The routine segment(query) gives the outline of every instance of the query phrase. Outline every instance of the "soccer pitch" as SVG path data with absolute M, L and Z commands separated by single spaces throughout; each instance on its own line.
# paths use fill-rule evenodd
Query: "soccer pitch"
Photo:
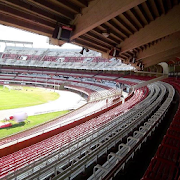
M 59 98 L 59 93 L 43 88 L 32 87 L 22 86 L 0 86 L 0 110 L 18 108 L 30 106 L 47 103 L 47 102 L 52 101 L 53 101 Z M 12 120 L 8 121 L 13 125 L 10 127 L 0 129 L 0 139 L 11 135 L 16 133 L 21 132 L 39 125 L 52 120 L 61 116 L 69 112 L 68 110 L 64 110 L 66 111 L 61 111 L 43 114 L 39 115 L 31 116 L 28 117 L 28 120 L 23 121 L 25 122 L 18 123 Z M 1 122 L 4 122 L 4 119 L 0 119 Z
M 0 87 L 0 110 L 8 109 L 12 109 L 17 108 L 31 106 L 46 103 L 46 102 L 55 100 L 59 98 L 59 94 L 55 92 L 51 91 L 41 88 L 32 87 L 22 86 L 10 86 L 12 87 L 16 87 L 16 91 L 15 89 L 8 89 L 7 87 L 1 86 Z
M 45 122 L 49 121 L 65 114 L 69 112 L 67 109 L 66 111 L 62 111 L 50 113 L 44 114 L 39 115 L 31 116 L 28 117 L 28 121 L 30 121 L 31 122 L 27 123 L 27 119 L 25 122 L 17 123 L 13 121 L 9 121 L 13 124 L 11 125 L 13 126 L 5 128 L 1 129 L 0 130 L 0 139 L 11 135 L 19 132 L 24 131 L 28 129 L 32 128 Z

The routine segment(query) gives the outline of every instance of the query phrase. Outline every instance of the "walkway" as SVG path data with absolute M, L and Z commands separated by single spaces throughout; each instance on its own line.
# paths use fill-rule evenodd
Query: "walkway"
M 85 104 L 86 104 L 86 100 L 79 95 L 75 93 L 69 91 L 65 91 L 59 90 L 61 91 L 56 90 L 56 92 L 60 94 L 60 96 L 57 100 L 48 102 L 48 103 L 32 106 L 21 108 L 11 109 L 5 110 L 1 110 L 0 113 L 0 119 L 2 120 L 15 114 L 21 112 L 25 112 L 30 116 L 52 112 L 54 112 L 66 110 L 76 109 Z

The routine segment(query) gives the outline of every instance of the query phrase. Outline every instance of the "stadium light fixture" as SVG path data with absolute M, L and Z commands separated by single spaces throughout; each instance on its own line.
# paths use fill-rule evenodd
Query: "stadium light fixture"
M 106 38 L 108 38 L 110 34 L 106 32 L 103 32 L 102 35 Z
M 110 30 L 108 29 L 104 30 L 100 33 L 106 38 L 108 38 L 110 34 Z
M 87 48 L 85 48 L 86 52 L 89 52 L 89 49 Z
M 83 55 L 84 50 L 87 52 L 89 52 L 89 49 L 84 47 L 82 47 L 82 49 L 79 53 Z
M 84 47 L 82 47 L 82 49 L 79 53 L 83 55 Z
M 114 57 L 118 57 L 121 51 L 121 48 L 113 47 L 112 49 L 111 47 L 111 51 L 110 49 L 109 55 Z

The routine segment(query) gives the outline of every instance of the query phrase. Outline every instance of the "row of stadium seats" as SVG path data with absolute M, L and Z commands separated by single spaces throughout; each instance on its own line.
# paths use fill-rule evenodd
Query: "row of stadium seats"
M 107 160 L 102 166 L 97 164 L 94 168 L 93 175 L 87 180 L 98 179 L 110 179 L 122 169 L 124 169 L 125 164 L 127 163 L 129 159 L 133 158 L 135 152 L 141 148 L 142 143 L 146 142 L 148 136 L 151 136 L 151 134 L 155 129 L 161 121 L 165 115 L 170 105 L 174 95 L 174 91 L 172 87 L 166 84 L 165 85 L 165 86 L 168 90 L 168 96 L 165 101 L 164 103 L 163 100 L 166 93 L 165 90 L 160 95 L 153 103 L 151 103 L 149 107 L 142 112 L 146 115 L 150 109 L 156 107 L 160 106 L 156 112 L 151 115 L 151 117 L 144 121 L 146 121 L 143 125 L 139 127 L 139 130 L 134 132 L 132 136 L 127 137 L 127 142 L 128 143 L 124 144 L 123 143 L 118 146 L 118 150 L 116 153 L 112 152 L 108 154 L 107 159 Z M 161 106 L 160 102 L 163 102 Z M 153 180 L 155 180 L 154 177 Z
M 68 158 L 67 156 L 67 160 L 69 159 L 72 164 L 67 164 L 63 166 L 63 162 L 57 162 L 56 167 L 58 164 L 58 167 L 63 167 L 60 171 L 59 177 L 62 179 L 68 179 L 68 178 L 72 179 L 77 175 L 80 173 L 85 171 L 85 169 L 93 163 L 96 162 L 98 157 L 99 157 L 110 148 L 116 143 L 118 142 L 119 137 L 127 136 L 126 135 L 126 133 L 125 128 L 127 131 L 127 126 L 129 126 L 129 117 L 125 120 L 121 119 L 124 114 L 122 114 L 123 110 L 124 109 L 117 109 L 111 113 L 115 113 L 113 117 L 114 117 L 110 122 L 103 126 L 101 124 L 101 128 L 96 132 L 95 132 L 89 137 L 84 140 L 89 143 L 84 147 L 80 148 L 78 143 L 78 147 L 75 148 L 77 149 L 73 149 L 73 156 L 71 153 Z M 121 135 L 113 136 L 118 132 L 118 128 L 120 128 L 124 133 L 125 134 L 121 133 Z M 40 176 L 42 177 L 46 176 L 46 178 L 48 174 L 47 173 Z M 112 143 L 111 140 L 117 138 L 117 139 L 113 141 L 116 141 Z M 117 112 L 121 112 L 120 114 L 116 114 Z M 124 108 L 127 110 L 128 106 Z M 80 156 L 79 155 L 79 154 L 84 154 Z M 129 130 L 131 131 L 131 127 Z M 132 101 L 128 101 L 131 102 L 132 104 Z M 128 112 L 126 115 L 129 114 Z M 131 104 L 128 105 L 131 106 Z M 125 125 L 126 122 L 126 127 Z
M 155 77 L 143 76 L 142 77 L 135 75 L 126 75 L 126 76 L 122 74 L 118 74 L 100 73 L 88 73 L 84 72 L 78 73 L 80 72 L 74 72 L 66 70 L 67 71 L 52 70 L 52 69 L 47 71 L 40 69 L 35 69 L 31 68 L 27 69 L 22 68 L 18 67 L 20 68 L 14 67 L 16 68 L 10 67 L 2 67 L 1 70 L 2 73 L 0 74 L 5 73 L 23 73 L 25 77 L 25 74 L 34 76 L 40 74 L 56 75 L 65 76 L 70 76 L 82 78 L 94 77 L 96 79 L 112 80 L 116 80 L 116 79 L 121 77 L 126 78 L 130 78 L 131 80 L 135 79 L 142 80 L 148 80 L 153 78 Z
M 86 128 L 84 131 L 86 134 L 74 135 L 73 137 L 77 136 L 77 140 L 81 139 L 79 138 L 94 132 L 94 130 L 97 130 L 102 127 L 101 126 L 106 124 L 111 121 L 118 116 L 125 113 L 127 111 L 129 111 L 131 107 L 144 99 L 148 94 L 149 93 L 147 88 L 145 88 L 143 89 L 137 90 L 132 98 L 127 101 L 127 104 L 124 104 L 124 106 L 118 106 L 117 109 L 112 109 L 112 111 L 108 111 L 108 114 L 104 114 L 106 115 L 103 117 L 99 117 L 94 119 L 94 124 L 93 122 L 87 127 L 89 127 L 88 131 Z M 65 142 L 65 146 L 68 145 L 70 146 L 72 143 L 71 139 L 72 139 L 74 143 L 75 139 L 71 138 L 67 139 L 67 142 Z M 18 169 L 21 165 L 21 163 L 24 163 L 19 161 L 20 165 L 19 167 L 17 162 L 14 163 L 17 163 L 17 167 L 14 167 L 14 169 L 11 169 L 11 166 L 10 168 L 11 172 Z M 47 151 L 46 154 L 42 148 L 42 153 L 39 154 L 42 154 L 44 156 L 49 155 Z M 52 151 L 52 149 L 48 152 L 51 154 L 55 152 L 57 151 Z M 83 142 L 79 142 L 78 144 L 78 148 L 80 144 L 84 144 Z M 27 160 L 28 161 L 24 164 L 27 165 L 26 163 L 28 163 L 29 163 L 29 161 L 28 157 Z M 100 87 L 97 89 L 101 90 L 104 88 Z M 80 130 L 79 129 L 74 132 L 80 132 Z M 2 171 L 4 172 L 4 176 L 7 172 L 7 171 Z M 24 177 L 26 175 L 23 175 L 21 174 L 20 176 Z M 25 156 L 26 153 L 23 153 L 21 154 Z M 135 84 L 135 82 L 131 83 L 131 82 L 128 83 Z M 93 87 L 94 90 L 97 90 L 95 89 L 97 88 Z M 37 154 L 37 160 L 40 155 L 38 156 Z M 36 149 L 34 152 L 38 153 L 37 152 Z M 28 167 L 26 165 L 25 169 Z M 27 172 L 25 173 L 29 175 L 29 174 Z M 50 148 L 52 147 L 49 144 Z M 33 164 L 30 164 L 33 166 L 34 162 Z M 5 166 L 5 170 L 7 170 Z M 97 132 L 100 133 L 100 131 Z M 59 148 L 59 147 L 60 146 L 56 147 Z M 49 158 L 49 157 L 50 156 L 46 157 Z M 32 159 L 33 161 L 33 156 Z M 108 87 L 107 89 L 109 89 Z M 59 123 L 58 121 L 57 123 Z M 67 137 L 67 133 L 66 136 Z M 28 165 L 29 168 L 29 164 Z M 32 174 L 32 171 L 31 172 Z
M 6 46 L 4 50 L 3 54 L 15 54 L 23 56 L 28 55 L 48 56 L 66 57 L 100 57 L 101 54 L 95 51 L 89 50 L 87 54 L 87 52 L 82 53 L 84 54 L 82 56 L 77 49 L 52 49 L 42 48 L 26 47 L 10 46 Z
M 3 147 L 9 146 L 13 144 L 21 141 L 21 139 L 27 139 L 27 137 L 31 138 L 32 137 L 39 135 L 47 131 L 48 129 L 48 128 L 52 127 L 56 128 L 64 125 L 82 118 L 82 117 L 86 116 L 91 113 L 94 113 L 99 110 L 106 106 L 106 104 L 103 100 L 102 102 L 92 102 L 85 105 L 79 109 L 78 109 L 67 114 L 67 115 L 50 122 L 44 124 L 40 126 L 26 131 L 21 133 L 19 133 L 3 139 L 1 139 L 0 144 L 1 149 Z
M 75 82 L 71 82 L 70 85 L 64 86 L 66 87 L 70 87 L 72 85 L 77 87 L 78 86 L 86 88 L 84 89 L 88 89 L 88 88 L 92 90 L 92 93 L 89 98 L 90 101 L 100 100 L 101 99 L 108 98 L 108 97 L 116 95 L 116 94 L 119 95 L 121 94 L 121 91 L 119 90 L 114 90 L 111 88 L 112 89 L 108 88 L 104 88 L 106 87 L 101 85 L 96 86 L 91 84 L 93 83 L 89 83 L 87 84 L 86 82 L 80 83 Z
M 162 142 L 158 148 L 158 149 L 154 157 L 151 161 L 142 179 L 143 180 L 152 180 L 161 179 L 172 180 L 177 179 L 177 178 L 179 174 L 179 169 L 180 145 L 180 141 L 179 137 L 180 133 L 180 118 L 179 120 L 180 114 L 180 102 L 178 108 L 178 109 L 164 137 Z M 179 81 L 171 78 L 168 79 L 167 82 L 173 85 L 180 95 L 180 88 Z
M 38 77 L 34 78 L 26 76 L 11 76 L 13 77 L 7 76 L 0 76 L 0 79 L 2 79 L 4 83 L 4 81 L 13 82 L 11 81 L 22 83 L 47 83 L 47 85 L 53 84 L 55 85 L 63 83 L 68 82 L 68 85 L 64 87 L 66 87 L 70 88 L 72 86 L 81 87 L 82 91 L 83 92 L 88 95 L 90 96 L 89 100 L 94 101 L 94 100 L 98 100 L 106 97 L 106 98 L 113 95 L 122 93 L 121 92 L 121 90 L 115 89 L 102 85 L 99 82 L 96 86 L 91 83 L 83 81 L 83 83 L 79 83 L 82 81 L 76 80 L 66 80 L 62 78 L 57 79 L 49 78 L 42 78 Z
M 61 61 L 66 62 L 82 62 L 80 63 L 87 62 L 85 63 L 90 62 L 110 62 L 114 60 L 110 60 L 99 57 L 78 57 L 74 56 L 70 57 L 56 56 L 52 56 L 51 54 L 51 56 L 40 54 L 42 55 L 34 55 L 22 54 L 24 55 L 19 54 L 3 53 L 2 57 L 1 58 L 6 60 L 8 59 L 13 60 L 17 60 L 17 62 L 22 60 L 23 61 L 31 60 L 46 61 L 52 61 L 56 62 L 57 60 L 57 62 Z
M 77 142 L 70 144 L 71 148 L 69 146 L 65 152 L 65 148 L 57 155 L 61 157 L 59 160 L 56 156 L 52 161 L 52 156 L 47 156 L 46 160 L 49 166 L 44 167 L 43 162 L 36 164 L 32 171 L 34 172 L 33 175 L 27 172 L 31 170 L 30 169 L 26 169 L 27 174 L 25 175 L 28 176 L 27 179 L 36 179 L 39 173 L 43 174 L 39 177 L 43 179 L 51 175 L 55 169 L 60 172 L 59 178 L 64 179 L 71 179 L 84 170 L 85 167 L 87 167 L 97 160 L 97 157 L 101 156 L 108 149 L 103 145 L 107 144 L 108 148 L 114 146 L 114 142 L 110 144 L 110 140 L 114 139 L 116 134 L 117 136 L 115 141 L 117 144 L 119 137 L 127 136 L 127 131 L 131 132 L 133 126 L 136 126 L 137 122 L 129 123 L 129 119 L 132 118 L 132 122 L 136 113 L 137 116 L 137 112 L 135 109 L 131 112 L 132 109 L 127 110 L 127 108 L 122 105 L 114 109 L 112 113 L 114 118 L 110 121 L 108 118 L 109 113 L 102 119 L 106 119 L 107 124 L 101 124 L 100 128 L 96 131 L 92 131 L 90 136 L 84 137 L 80 139 L 78 144 Z M 43 172 L 35 172 L 37 168 L 39 167 L 43 167 Z M 146 108 L 143 104 L 147 104 L 147 102 L 141 99 L 143 103 L 141 107 Z M 126 101 L 129 102 L 129 106 L 130 108 L 133 102 L 131 98 L 131 101 Z M 153 93 L 150 96 L 147 100 L 151 100 Z M 118 131 L 122 135 L 117 135 Z M 71 178 L 67 176 L 67 175 L 71 175 Z M 123 112 L 128 110 L 128 113 Z M 118 111 L 121 114 L 117 114 Z M 148 94 L 146 90 L 144 91 Z M 73 168 L 75 170 L 73 173 Z M 125 108 L 123 109 L 120 108 Z M 22 176 L 17 176 L 20 177 Z
M 108 120 L 111 120 L 111 116 L 114 116 L 114 112 L 112 108 L 111 112 L 113 113 L 107 112 L 103 115 L 107 118 L 100 118 L 102 117 L 95 118 L 87 122 L 75 127 L 74 128 L 59 134 L 53 137 L 36 144 L 30 147 L 26 148 L 11 155 L 1 158 L 1 171 L 2 176 L 7 174 L 7 172 L 12 172 L 15 170 L 19 169 L 19 168 L 27 165 L 31 162 L 33 162 L 36 158 L 36 162 L 39 159 L 52 153 L 61 147 L 61 148 L 67 144 L 68 144 L 75 141 L 75 139 L 79 139 L 79 135 L 83 137 L 87 134 L 100 126 Z M 133 97 L 127 101 L 128 105 L 128 106 L 121 106 L 122 110 L 118 109 L 120 113 L 121 112 L 126 111 L 129 105 L 130 108 L 134 102 L 134 104 L 141 100 L 141 97 L 144 97 L 142 91 L 138 90 Z M 116 112 L 118 112 L 117 109 Z M 9 163 L 12 162 L 12 164 Z M 18 159 L 15 158 L 17 157 Z
M 37 132 L 39 133 L 34 133 L 36 132 L 34 131 L 27 131 L 24 135 L 23 137 L 21 133 L 17 135 L 13 136 L 9 138 L 7 138 L 3 140 L 1 140 L 1 146 L 5 144 L 5 142 L 7 146 L 7 144 L 10 145 L 16 143 L 18 139 L 25 138 L 25 136 L 30 136 L 30 137 L 34 136 L 38 134 L 38 135 L 42 133 L 43 133 L 43 128 L 40 129 L 36 129 L 36 131 Z M 85 86 L 88 88 L 84 89 L 84 87 L 82 87 L 78 86 L 77 90 L 81 89 L 79 90 L 83 91 L 83 89 L 86 94 L 88 91 L 90 96 L 90 93 L 94 92 L 96 92 L 90 89 L 87 89 L 91 87 L 92 87 L 96 89 L 94 86 Z M 79 117 L 80 118 L 82 118 L 83 114 L 84 115 L 88 115 L 84 113 L 84 114 L 81 113 L 84 112 L 85 112 L 83 108 L 82 111 L 80 108 L 81 112 L 78 109 L 77 114 L 81 114 L 81 117 Z M 109 90 L 113 92 L 111 93 L 115 93 L 116 92 L 108 87 L 100 85 L 97 85 L 102 87 L 108 89 L 111 89 Z M 40 79 L 42 83 L 42 78 L 38 77 L 40 78 L 38 80 L 36 79 L 35 81 L 39 81 Z M 14 78 L 14 74 L 5 74 L 9 76 L 10 75 L 12 75 Z M 85 106 L 85 108 L 89 110 L 90 106 L 88 107 Z M 20 82 L 21 81 L 21 77 L 19 77 Z M 72 118 L 68 120 L 70 122 Z M 78 118 L 78 117 L 76 115 L 76 118 Z M 93 112 L 88 112 L 91 113 Z M 101 105 L 100 107 L 102 107 Z M 69 116 L 68 118 L 70 118 Z M 75 118 L 74 120 L 76 120 Z M 82 83 L 81 84 L 82 86 Z M 94 107 L 94 104 L 93 105 Z M 45 128 L 46 130 L 46 127 Z
M 72 83 L 70 84 L 73 85 L 77 86 L 77 82 L 80 86 L 88 87 L 88 88 L 93 90 L 92 92 L 94 91 L 99 92 L 100 90 L 100 93 L 94 93 L 90 99 L 93 100 L 100 99 L 100 97 L 107 97 L 111 95 L 118 94 L 121 92 L 119 91 L 118 93 L 118 89 L 114 90 L 113 88 L 108 87 L 107 88 L 108 84 L 104 85 L 101 83 L 92 82 L 91 80 L 91 83 L 85 80 L 83 80 L 83 83 L 79 83 L 82 82 L 82 79 L 75 79 L 74 77 L 70 76 L 66 76 L 65 78 L 61 77 L 51 76 L 51 77 L 45 74 L 42 76 L 35 77 L 31 75 L 25 74 L 27 75 L 22 74 L 10 77 L 9 74 L 7 77 L 5 74 L 1 74 L 3 75 L 0 75 L 0 80 L 2 77 L 3 81 L 7 80 L 6 81 L 10 80 L 19 81 L 22 83 L 30 82 L 47 83 L 51 83 L 58 84 L 63 82 L 62 81 L 63 81 L 70 82 Z M 95 87 L 93 84 L 98 84 L 98 86 L 96 85 Z M 68 77 L 68 81 L 66 78 Z M 58 80 L 63 80 L 61 81 Z M 73 83 L 74 81 L 75 83 Z M 108 90 L 105 90 L 106 89 Z M 89 94 L 90 96 L 90 93 Z
M 144 80 L 151 80 L 151 79 L 156 77 L 153 76 L 149 77 L 147 76 L 143 76 L 131 75 L 132 80 L 133 79 Z M 129 75 L 125 75 L 127 76 L 123 76 L 123 78 L 129 78 Z
M 104 59 L 100 57 L 89 57 L 91 58 L 83 57 L 65 57 L 57 56 L 37 55 L 31 55 L 3 54 L 3 55 L 0 62 L 1 65 L 23 66 L 45 67 L 64 68 L 73 69 L 71 68 L 78 69 L 99 69 L 122 70 L 120 69 L 128 70 L 133 69 L 133 67 L 129 65 L 123 64 L 119 60 L 113 59 L 115 58 L 108 60 L 109 59 Z

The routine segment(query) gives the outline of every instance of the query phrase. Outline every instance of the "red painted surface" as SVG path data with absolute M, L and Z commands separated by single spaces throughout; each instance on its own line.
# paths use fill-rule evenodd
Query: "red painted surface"
M 2 149 L 0 149 L 0 157 L 2 157 L 17 151 L 24 148 L 32 145 L 46 139 L 55 135 L 62 132 L 79 125 L 87 121 L 104 113 L 111 109 L 115 108 L 116 107 L 122 103 L 123 102 L 119 102 L 115 104 L 96 113 L 92 114 L 77 121 L 75 121 L 69 124 L 64 126 L 51 131 L 45 133 L 29 139 L 15 144 Z

